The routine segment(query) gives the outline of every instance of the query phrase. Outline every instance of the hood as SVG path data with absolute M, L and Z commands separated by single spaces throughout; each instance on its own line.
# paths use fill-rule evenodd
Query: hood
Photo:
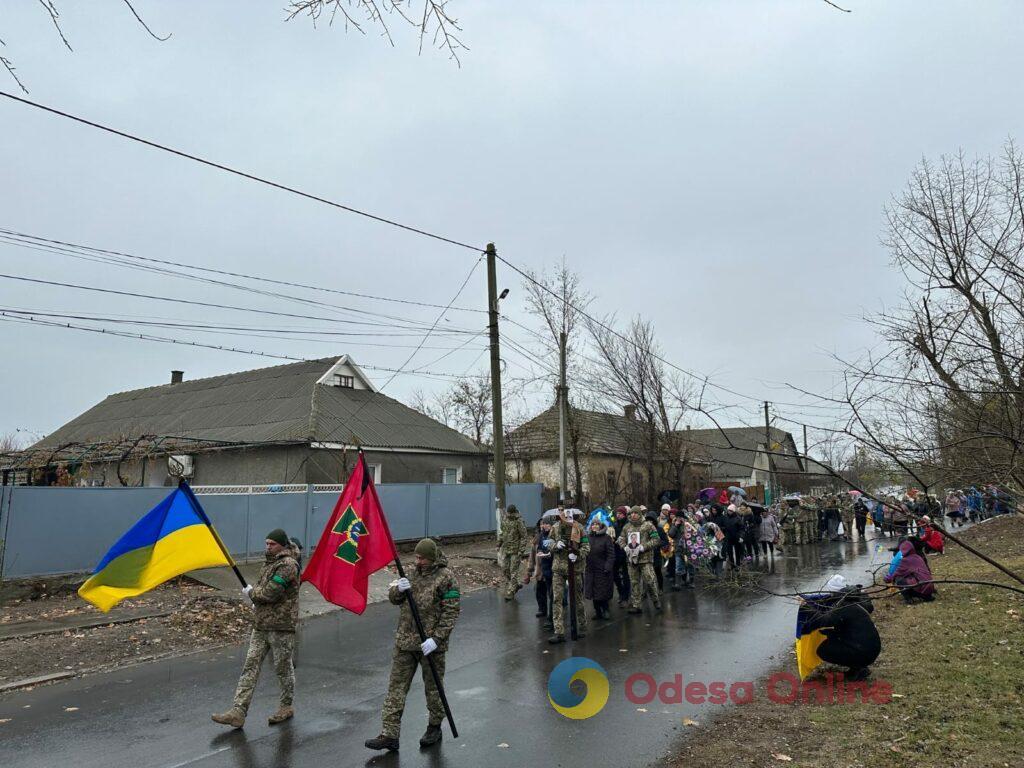
M 911 554 L 915 553 L 915 549 L 912 543 L 908 541 L 903 541 L 899 546 L 899 551 L 904 557 Z

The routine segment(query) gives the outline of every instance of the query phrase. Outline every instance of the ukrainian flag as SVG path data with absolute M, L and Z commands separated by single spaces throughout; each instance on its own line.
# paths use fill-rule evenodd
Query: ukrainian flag
M 820 609 L 815 608 L 813 602 L 816 598 L 820 599 L 829 596 L 823 593 L 816 595 L 804 595 L 804 599 L 812 602 L 801 604 L 797 615 L 795 648 L 798 671 L 801 680 L 806 679 L 822 662 L 817 652 L 818 648 L 827 637 L 819 630 L 806 631 L 804 626 L 812 616 L 816 615 Z
M 172 578 L 194 569 L 234 564 L 188 485 L 182 483 L 120 538 L 101 560 L 91 576 L 78 590 L 79 595 L 105 612 L 124 599 L 144 593 Z

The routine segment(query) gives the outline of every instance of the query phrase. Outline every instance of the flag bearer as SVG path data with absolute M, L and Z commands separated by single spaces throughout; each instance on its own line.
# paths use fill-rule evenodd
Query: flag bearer
M 254 604 L 255 622 L 241 676 L 238 683 L 232 708 L 226 712 L 212 715 L 213 721 L 236 728 L 243 727 L 259 674 L 262 663 L 268 652 L 272 652 L 275 670 L 281 690 L 279 709 L 267 720 L 271 726 L 293 718 L 294 669 L 293 658 L 296 626 L 298 619 L 299 570 L 295 551 L 283 529 L 275 529 L 266 535 L 266 560 L 255 586 L 247 585 L 242 591 Z
M 382 729 L 380 735 L 364 742 L 368 749 L 398 751 L 401 721 L 409 688 L 418 665 L 422 670 L 429 719 L 426 731 L 420 740 L 420 747 L 430 747 L 442 739 L 441 725 L 446 715 L 426 657 L 432 658 L 442 684 L 445 668 L 445 659 L 449 638 L 460 612 L 460 593 L 456 578 L 447 567 L 447 561 L 435 540 L 424 538 L 415 547 L 415 568 L 410 578 L 401 578 L 392 583 L 388 600 L 401 608 L 387 694 L 382 709 Z M 414 598 L 427 639 L 422 641 L 417 630 L 406 595 L 411 591 Z

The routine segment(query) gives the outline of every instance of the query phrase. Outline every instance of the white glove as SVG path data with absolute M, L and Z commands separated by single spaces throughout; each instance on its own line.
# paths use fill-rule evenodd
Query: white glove
M 577 555 L 574 553 L 570 553 L 568 556 L 569 561 L 575 563 L 577 559 Z
M 405 592 L 411 590 L 411 584 L 408 578 L 404 577 L 400 577 L 396 582 L 396 586 L 400 592 Z
M 556 545 L 557 549 L 561 550 L 565 548 L 565 543 L 563 540 L 559 540 Z
M 246 584 L 246 585 L 242 590 L 243 595 L 251 601 L 252 599 L 252 595 L 254 588 L 250 585 Z
M 438 648 L 436 641 L 432 638 L 429 638 L 422 643 L 421 644 L 421 650 L 424 656 L 427 656 Z

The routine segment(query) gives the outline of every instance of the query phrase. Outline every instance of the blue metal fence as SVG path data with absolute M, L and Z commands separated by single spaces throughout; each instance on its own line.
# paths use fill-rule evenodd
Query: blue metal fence
M 0 547 L 3 565 L 0 578 L 15 578 L 89 571 L 123 533 L 170 491 L 166 488 L 77 488 L 6 486 L 0 493 Z M 316 486 L 289 486 L 278 492 L 236 492 L 198 493 L 200 501 L 231 553 L 240 559 L 262 554 L 265 533 L 279 526 L 309 546 L 317 541 L 338 499 L 338 492 L 318 490 Z M 487 532 L 495 529 L 494 484 L 384 484 L 376 486 L 395 540 L 407 540 L 430 536 L 447 536 Z M 508 503 L 517 505 L 529 525 L 541 515 L 541 484 L 516 484 L 507 486 Z

